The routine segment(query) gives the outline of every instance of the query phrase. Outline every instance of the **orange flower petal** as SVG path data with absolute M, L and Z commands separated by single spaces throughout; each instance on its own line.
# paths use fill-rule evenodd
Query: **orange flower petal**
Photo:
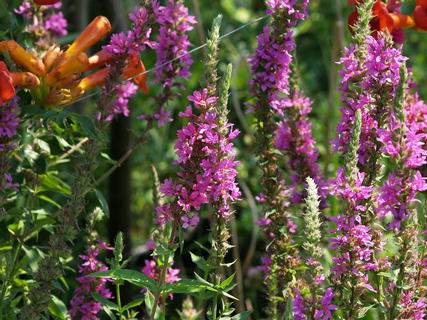
M 110 68 L 108 67 L 109 68 L 104 68 L 82 79 L 77 86 L 80 90 L 85 91 L 84 92 L 91 89 L 103 84 L 104 83 L 106 78 L 109 74 L 110 72 Z
M 61 52 L 60 48 L 56 46 L 51 46 L 53 47 L 50 47 L 43 57 L 43 62 L 45 66 L 46 70 L 46 72 L 50 72 L 55 64 L 58 62 L 59 62 L 59 58 L 61 54 Z
M 106 64 L 112 60 L 113 56 L 109 53 L 103 50 L 101 50 L 92 56 L 88 58 L 89 65 L 88 70 L 92 70 L 97 68 L 105 66 Z
M 76 56 L 72 58 L 66 60 L 61 63 L 55 68 L 50 72 L 46 78 L 46 83 L 50 86 L 54 86 L 57 81 L 61 79 L 69 77 L 70 75 L 82 73 L 87 69 L 89 64 L 87 55 L 83 51 Z
M 76 55 L 88 49 L 98 42 L 109 33 L 111 32 L 111 25 L 109 21 L 106 17 L 102 16 L 97 16 L 83 31 L 78 37 L 65 52 L 65 59 Z
M 32 73 L 28 72 L 11 72 L 11 77 L 13 80 L 14 85 L 29 88 L 35 88 L 39 86 L 40 85 L 40 81 L 38 77 Z
M 43 62 L 32 54 L 28 52 L 16 42 L 12 40 L 2 41 L 0 45 L 0 52 L 7 51 L 13 60 L 19 65 L 25 68 L 38 76 L 43 76 L 45 73 L 45 68 Z
M 132 55 L 128 57 L 126 65 L 124 69 L 123 70 L 122 76 L 126 79 L 132 79 L 139 87 L 144 93 L 148 93 L 149 89 L 146 82 L 147 78 L 147 74 L 141 74 L 144 73 L 146 69 L 142 61 L 139 57 L 138 55 Z
M 3 104 L 3 102 L 8 101 L 14 97 L 15 95 L 15 90 L 13 82 L 13 80 L 10 75 L 10 74 L 6 65 L 3 61 L 0 61 L 0 104 Z

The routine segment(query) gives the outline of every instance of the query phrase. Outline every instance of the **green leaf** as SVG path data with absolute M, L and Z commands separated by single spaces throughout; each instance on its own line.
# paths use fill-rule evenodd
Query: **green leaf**
M 364 317 L 370 309 L 374 307 L 376 305 L 374 304 L 368 306 L 361 308 L 358 312 L 357 316 L 359 319 Z
M 109 309 L 118 311 L 119 309 L 120 311 L 120 307 L 116 304 L 109 300 L 103 297 L 98 293 L 94 292 L 92 295 L 95 300 L 101 303 L 102 303 L 103 306 L 107 306 Z
M 68 313 L 66 305 L 58 298 L 52 294 L 48 309 L 51 315 L 52 315 L 62 320 L 64 320 L 68 319 Z
M 111 309 L 106 306 L 103 306 L 103 308 L 104 312 L 108 315 L 111 320 L 117 320 L 116 316 L 114 314 L 111 310 Z
M 157 286 L 155 281 L 144 274 L 140 272 L 134 270 L 124 269 L 113 269 L 103 272 L 99 272 L 93 273 L 87 276 L 103 278 L 110 278 L 114 280 L 122 280 L 127 281 L 139 287 L 144 287 L 154 292 L 158 291 Z
M 200 269 L 206 273 L 210 270 L 212 269 L 204 258 L 197 255 L 191 252 L 190 253 L 191 259 L 197 266 Z
M 102 193 L 98 189 L 94 189 L 94 191 L 100 204 L 102 210 L 108 217 L 110 214 L 109 207 L 107 201 Z
M 142 298 L 135 300 L 129 303 L 123 307 L 121 309 L 122 312 L 130 309 L 140 305 L 145 301 L 145 298 Z
M 224 289 L 228 287 L 232 282 L 234 278 L 235 274 L 232 274 L 232 275 L 223 281 L 218 287 L 222 289 Z
M 208 288 L 207 287 L 206 283 L 193 279 L 183 279 L 173 284 L 168 285 L 167 287 L 171 292 L 176 293 L 192 293 L 204 291 Z

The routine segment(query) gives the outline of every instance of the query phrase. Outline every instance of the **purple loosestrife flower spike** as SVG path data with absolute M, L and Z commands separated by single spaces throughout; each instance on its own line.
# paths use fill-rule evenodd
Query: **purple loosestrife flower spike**
M 311 124 L 308 115 L 311 111 L 311 100 L 303 96 L 298 88 L 294 88 L 291 92 L 292 98 L 285 103 L 282 110 L 284 118 L 279 124 L 278 128 L 275 135 L 275 146 L 287 157 L 287 163 L 291 184 L 290 189 L 292 190 L 291 199 L 291 203 L 301 203 L 304 196 L 305 179 L 311 176 L 320 188 L 321 197 L 324 198 L 326 194 L 326 186 L 321 176 L 319 167 L 317 161 L 319 154 L 313 138 Z
M 292 252 L 290 234 L 295 231 L 295 225 L 287 213 L 289 192 L 284 187 L 284 183 L 278 165 L 277 153 L 275 149 L 274 138 L 277 128 L 276 118 L 284 116 L 285 109 L 291 105 L 293 89 L 290 85 L 292 55 L 295 45 L 291 28 L 306 15 L 307 1 L 270 0 L 266 2 L 268 14 L 272 16 L 272 22 L 269 26 L 265 26 L 258 38 L 258 45 L 254 53 L 248 60 L 251 68 L 252 76 L 250 83 L 252 95 L 256 98 L 253 108 L 258 122 L 257 135 L 259 163 L 263 173 L 262 182 L 263 188 L 262 192 L 265 196 L 264 204 L 266 211 L 264 219 L 267 237 L 271 240 L 268 251 L 272 261 L 266 280 L 269 301 L 268 314 L 271 319 L 279 319 L 278 295 L 286 285 L 287 275 L 295 256 Z M 309 173 L 302 180 L 303 184 L 306 177 L 313 174 Z M 317 157 L 311 153 L 311 158 Z M 284 142 L 283 138 L 279 143 Z
M 6 191 L 16 189 L 18 185 L 14 183 L 10 170 L 10 153 L 13 149 L 14 146 L 13 139 L 16 135 L 19 124 L 19 118 L 17 114 L 17 108 L 18 98 L 16 97 L 9 101 L 0 105 L 0 206 L 3 206 L 6 200 Z
M 80 319 L 95 320 L 99 319 L 98 314 L 102 309 L 102 304 L 99 302 L 93 299 L 92 294 L 95 293 L 106 299 L 112 298 L 112 294 L 106 285 L 109 280 L 104 278 L 96 278 L 85 276 L 95 272 L 105 271 L 108 269 L 106 265 L 98 260 L 98 256 L 101 250 L 113 250 L 106 243 L 101 242 L 96 245 L 90 246 L 87 250 L 87 254 L 80 256 L 82 263 L 79 269 L 80 276 L 77 280 L 80 286 L 75 289 L 73 297 L 70 303 L 70 314 L 73 319 Z
M 315 311 L 314 318 L 316 320 L 327 320 L 332 319 L 332 312 L 337 309 L 336 305 L 332 304 L 332 301 L 334 296 L 333 291 L 331 288 L 327 288 L 321 302 L 321 308 Z
M 189 15 L 188 10 L 180 0 L 168 0 L 167 6 L 160 6 L 157 0 L 153 2 L 153 9 L 157 22 L 160 27 L 158 36 L 154 45 L 157 57 L 156 64 L 154 68 L 155 80 L 164 87 L 169 87 L 173 86 L 176 77 L 181 77 L 187 79 L 190 75 L 190 67 L 192 63 L 191 56 L 188 51 L 190 44 L 187 33 L 193 29 L 193 25 L 197 22 L 194 16 Z
M 344 212 L 335 217 L 329 218 L 336 223 L 336 227 L 333 231 L 334 237 L 330 239 L 331 245 L 331 249 L 335 251 L 335 255 L 332 259 L 333 262 L 331 278 L 332 282 L 340 285 L 341 289 L 341 299 L 340 304 L 346 311 L 348 318 L 353 317 L 359 306 L 355 303 L 354 299 L 356 299 L 355 292 L 357 287 L 360 294 L 367 290 L 377 292 L 368 281 L 367 270 L 380 269 L 374 259 L 374 243 L 370 227 L 365 225 L 361 219 L 366 210 L 366 201 L 372 197 L 372 187 L 363 185 L 365 174 L 357 169 L 358 157 L 358 150 L 360 141 L 361 127 L 361 111 L 357 109 L 355 122 L 347 152 L 344 156 L 345 162 L 345 169 L 339 168 L 337 177 L 331 188 L 332 194 L 342 199 L 344 203 Z

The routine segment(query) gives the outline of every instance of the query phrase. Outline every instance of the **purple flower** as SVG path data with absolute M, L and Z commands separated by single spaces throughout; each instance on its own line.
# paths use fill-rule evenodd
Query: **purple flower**
M 117 84 L 115 87 L 115 100 L 111 105 L 110 110 L 106 110 L 107 115 L 104 121 L 112 121 L 115 115 L 121 114 L 127 117 L 129 114 L 129 106 L 128 106 L 130 98 L 135 95 L 138 91 L 138 86 L 131 81 L 128 81 L 121 84 Z
M 112 36 L 109 44 L 103 47 L 108 53 L 118 56 L 125 56 L 134 54 L 138 56 L 147 46 L 153 46 L 150 40 L 151 30 L 149 22 L 150 19 L 149 14 L 145 8 L 137 7 L 129 16 L 133 24 L 132 29 L 125 32 L 114 34 Z
M 156 111 L 156 113 L 152 116 L 157 120 L 157 124 L 159 128 L 172 121 L 173 120 L 171 117 L 171 113 L 163 108 L 162 106 L 157 113 Z
M 287 163 L 292 185 L 289 187 L 292 191 L 291 200 L 294 203 L 300 203 L 303 197 L 303 190 L 305 190 L 305 181 L 308 176 L 313 178 L 318 186 L 322 197 L 324 198 L 326 189 L 320 175 L 320 170 L 317 161 L 319 154 L 313 138 L 311 124 L 307 116 L 311 110 L 311 99 L 305 98 L 297 89 L 294 94 L 293 99 L 289 101 L 289 105 L 282 111 L 286 118 L 280 122 L 275 137 L 275 146 L 284 153 L 288 159 Z
M 414 175 L 409 178 L 396 176 L 395 172 L 392 172 L 379 190 L 379 194 L 377 198 L 377 207 L 376 209 L 377 213 L 381 218 L 389 215 L 393 216 L 393 220 L 390 225 L 390 229 L 399 229 L 402 221 L 406 220 L 411 213 L 410 204 L 415 200 L 417 193 L 427 190 L 427 185 L 426 180 L 419 171 L 416 171 Z
M 294 26 L 298 20 L 304 19 L 307 15 L 308 0 L 302 0 L 301 3 L 298 3 L 297 0 L 266 0 L 267 10 L 267 14 L 279 14 L 281 10 L 285 13 L 288 18 L 287 22 L 290 26 Z
M 263 93 L 267 96 L 272 109 L 280 113 L 286 106 L 287 99 L 281 98 L 280 94 L 289 94 L 289 84 L 290 64 L 292 60 L 291 52 L 295 46 L 291 30 L 281 34 L 274 33 L 270 26 L 265 26 L 262 33 L 258 37 L 258 46 L 253 56 L 249 58 L 249 63 L 251 67 L 253 78 L 250 83 L 254 94 L 257 95 Z
M 199 221 L 198 212 L 204 204 L 210 203 L 214 205 L 218 214 L 227 219 L 232 213 L 230 204 L 240 198 L 240 191 L 236 182 L 237 172 L 236 167 L 239 163 L 235 159 L 232 142 L 239 133 L 228 123 L 220 125 L 216 114 L 213 110 L 218 97 L 209 97 L 207 89 L 193 93 L 188 99 L 192 102 L 197 112 L 193 112 L 192 107 L 187 108 L 186 112 L 179 115 L 184 118 L 189 118 L 189 123 L 177 132 L 178 137 L 175 146 L 176 153 L 178 157 L 176 163 L 180 165 L 180 169 L 178 173 L 179 181 L 175 183 L 168 179 L 161 185 L 161 190 L 165 195 L 174 197 L 173 202 L 169 207 L 170 211 L 165 219 L 164 206 L 157 209 L 158 215 L 157 222 L 161 225 L 169 221 L 168 217 L 174 217 L 185 229 L 196 226 Z
M 375 264 L 373 254 L 375 246 L 372 236 L 370 228 L 362 223 L 361 215 L 366 211 L 365 201 L 372 197 L 372 187 L 363 186 L 364 174 L 360 172 L 356 174 L 352 182 L 349 182 L 342 168 L 339 168 L 337 178 L 331 186 L 331 193 L 345 201 L 346 205 L 346 212 L 335 217 L 329 219 L 337 224 L 332 232 L 334 236 L 330 239 L 331 247 L 336 253 L 332 259 L 333 263 L 331 270 L 333 272 L 332 279 L 335 281 L 339 280 L 345 274 L 354 277 L 366 288 L 374 290 L 368 283 L 366 272 L 371 269 Z
M 306 320 L 305 311 L 304 301 L 299 291 L 297 290 L 295 290 L 295 294 L 294 298 L 292 302 L 292 307 L 293 319 L 296 320 Z
M 176 77 L 188 78 L 191 75 L 189 69 L 192 63 L 191 56 L 188 51 L 190 44 L 187 33 L 193 29 L 193 25 L 197 22 L 195 18 L 188 14 L 188 10 L 181 1 L 169 0 L 166 6 L 160 6 L 157 0 L 153 2 L 153 9 L 157 22 L 160 27 L 154 48 L 156 49 L 157 59 L 154 70 L 156 81 L 166 87 L 171 87 Z
M 30 2 L 28 1 L 23 1 L 21 5 L 16 9 L 13 11 L 17 14 L 21 15 L 26 18 L 31 18 L 31 17 L 33 14 L 32 9 L 31 11 L 32 6 Z
M 142 270 L 143 273 L 150 278 L 158 281 L 160 276 L 160 271 L 155 260 L 153 259 L 151 260 L 145 260 L 145 264 Z M 180 269 L 168 268 L 167 270 L 166 277 L 165 279 L 166 283 L 173 283 L 178 281 L 182 279 L 179 277 Z
M 378 101 L 379 97 L 393 102 L 400 79 L 400 68 L 407 58 L 402 55 L 399 49 L 387 46 L 383 38 L 376 38 L 368 36 L 366 40 L 367 46 L 367 55 L 362 60 L 357 54 L 361 49 L 355 45 L 351 45 L 345 49 L 344 54 L 339 63 L 343 66 L 341 71 L 340 69 L 341 83 L 340 93 L 341 92 L 344 105 L 340 110 L 342 114 L 341 119 L 337 127 L 337 136 L 333 142 L 335 149 L 341 152 L 345 152 L 349 143 L 355 117 L 356 110 L 360 109 L 362 116 L 362 123 L 360 139 L 359 158 L 359 163 L 364 166 L 371 155 L 375 153 L 380 126 L 379 122 L 381 117 L 386 110 L 382 110 L 382 106 L 383 102 Z M 387 92 L 386 97 L 383 92 Z
M 87 249 L 87 254 L 80 256 L 82 263 L 79 268 L 79 272 L 82 276 L 77 279 L 79 283 L 79 287 L 75 289 L 73 297 L 70 303 L 70 314 L 73 319 L 80 319 L 95 320 L 99 319 L 97 315 L 102 309 L 102 304 L 93 299 L 92 294 L 96 292 L 102 297 L 107 299 L 112 298 L 112 294 L 105 284 L 110 280 L 103 278 L 96 278 L 85 276 L 88 274 L 101 271 L 107 271 L 107 266 L 98 260 L 98 256 L 101 250 L 113 250 L 108 245 L 101 241 L 97 246 L 92 246 Z
M 59 37 L 67 35 L 67 28 L 68 24 L 62 12 L 57 12 L 59 13 L 52 14 L 46 18 L 44 26 L 47 31 L 51 31 L 54 35 Z
M 401 298 L 400 303 L 402 314 L 399 318 L 403 319 L 420 320 L 424 320 L 426 315 L 427 305 L 426 298 L 422 297 L 417 299 L 413 297 L 414 293 L 411 291 L 403 291 Z
M 3 148 L 3 141 L 13 137 L 16 133 L 17 128 L 19 124 L 19 119 L 15 111 L 17 104 L 17 100 L 16 98 L 11 101 L 0 105 L 0 152 Z
M 333 298 L 334 296 L 333 291 L 331 288 L 327 288 L 321 302 L 321 309 L 316 310 L 314 315 L 314 319 L 317 320 L 328 320 L 332 318 L 332 311 L 336 310 L 337 306 L 333 304 L 332 303 Z

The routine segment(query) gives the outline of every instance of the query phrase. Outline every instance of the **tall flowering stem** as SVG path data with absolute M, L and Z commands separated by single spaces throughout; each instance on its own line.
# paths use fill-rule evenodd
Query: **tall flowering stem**
M 269 0 L 265 2 L 268 9 L 267 13 L 272 16 L 272 22 L 270 26 L 266 26 L 258 37 L 258 46 L 254 54 L 249 60 L 253 77 L 250 84 L 253 94 L 256 98 L 254 109 L 258 124 L 256 137 L 258 142 L 258 159 L 263 174 L 262 183 L 264 187 L 262 192 L 266 195 L 265 204 L 266 209 L 267 233 L 271 241 L 268 250 L 272 260 L 267 278 L 269 304 L 268 309 L 269 316 L 273 319 L 277 319 L 279 315 L 277 297 L 280 291 L 278 284 L 280 278 L 280 285 L 284 286 L 289 280 L 289 272 L 293 260 L 290 256 L 291 245 L 290 234 L 288 227 L 291 223 L 287 210 L 288 205 L 281 175 L 279 169 L 277 155 L 275 151 L 274 136 L 278 127 L 277 118 L 283 116 L 284 110 L 289 105 L 291 89 L 289 84 L 292 55 L 295 45 L 291 28 L 300 20 L 306 16 L 307 0 L 297 4 L 295 1 Z
M 102 304 L 94 299 L 91 295 L 95 293 L 106 299 L 112 298 L 112 293 L 106 286 L 109 280 L 105 278 L 97 278 L 89 277 L 86 275 L 96 272 L 108 271 L 107 266 L 102 262 L 98 260 L 98 256 L 101 252 L 101 250 L 113 250 L 106 243 L 100 242 L 95 244 L 91 244 L 87 249 L 86 254 L 80 256 L 82 262 L 78 269 L 80 276 L 78 279 L 79 287 L 75 289 L 73 296 L 70 303 L 70 314 L 73 319 L 99 319 L 97 316 L 102 309 Z
M 293 97 L 284 103 L 283 114 L 283 119 L 278 126 L 275 137 L 275 145 L 277 149 L 284 153 L 287 159 L 286 168 L 291 182 L 290 189 L 291 202 L 296 204 L 301 203 L 304 196 L 305 178 L 312 177 L 317 185 L 319 185 L 322 198 L 325 198 L 325 184 L 321 176 L 319 167 L 317 161 L 319 154 L 313 138 L 311 124 L 308 115 L 311 111 L 311 100 L 303 95 L 303 94 L 296 84 L 290 91 L 291 97 Z
M 404 291 L 404 286 L 415 286 L 417 278 L 418 260 L 417 252 L 419 245 L 420 238 L 416 212 L 413 205 L 418 192 L 427 190 L 427 183 L 418 168 L 427 163 L 427 153 L 423 146 L 426 133 L 417 131 L 416 127 L 412 128 L 406 119 L 405 110 L 405 98 L 407 82 L 406 67 L 402 66 L 400 72 L 401 78 L 394 105 L 393 112 L 389 115 L 388 126 L 381 131 L 382 150 L 386 156 L 391 158 L 392 169 L 380 190 L 377 211 L 382 217 L 391 214 L 393 219 L 389 226 L 396 231 L 396 235 L 399 245 L 399 259 L 396 265 L 398 272 L 397 280 L 394 288 L 391 293 L 392 299 L 389 308 L 389 319 L 393 319 L 399 314 L 399 310 L 415 307 L 417 303 L 424 303 L 422 297 L 417 301 L 414 292 Z
M 158 35 L 153 45 L 156 51 L 157 60 L 154 69 L 155 79 L 162 87 L 160 92 L 156 98 L 158 105 L 157 109 L 153 115 L 153 118 L 158 121 L 159 127 L 170 121 L 170 111 L 165 110 L 166 104 L 175 94 L 173 89 L 176 87 L 181 88 L 180 79 L 187 79 L 191 75 L 190 70 L 192 59 L 189 53 L 190 42 L 187 34 L 193 29 L 193 25 L 197 22 L 194 16 L 190 15 L 182 0 L 168 0 L 166 6 L 160 6 L 158 1 L 154 1 L 152 5 L 156 21 L 160 27 Z

